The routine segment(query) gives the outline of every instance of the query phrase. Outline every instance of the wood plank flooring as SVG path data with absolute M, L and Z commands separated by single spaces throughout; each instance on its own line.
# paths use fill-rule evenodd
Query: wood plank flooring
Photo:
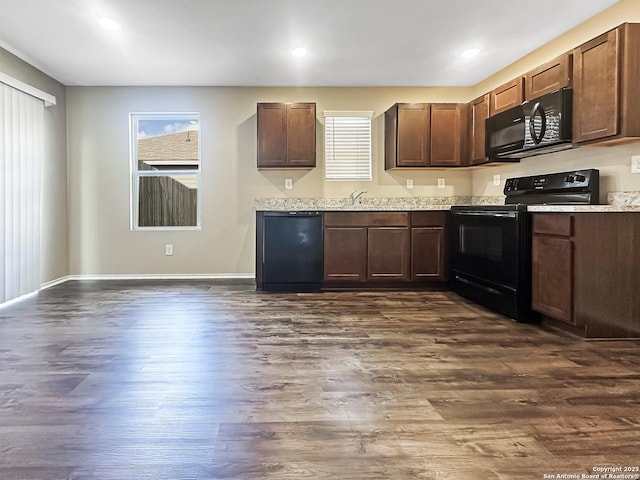
M 640 463 L 640 340 L 588 342 L 534 325 L 519 324 L 470 303 L 450 292 L 340 292 L 281 294 L 256 292 L 250 282 L 164 281 L 72 281 L 40 292 L 37 296 L 0 309 L 0 480 L 270 479 L 428 479 L 447 480 L 579 478 L 599 467 L 638 467 Z

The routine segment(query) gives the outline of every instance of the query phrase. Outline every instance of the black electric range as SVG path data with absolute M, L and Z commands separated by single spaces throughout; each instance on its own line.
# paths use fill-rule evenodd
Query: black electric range
M 452 207 L 449 231 L 451 252 L 450 273 L 450 288 L 459 294 L 513 319 L 524 322 L 536 321 L 540 316 L 531 309 L 531 216 L 527 208 L 531 205 L 574 205 L 597 204 L 599 199 L 599 170 L 590 169 L 507 179 L 504 187 L 505 205 L 457 205 Z

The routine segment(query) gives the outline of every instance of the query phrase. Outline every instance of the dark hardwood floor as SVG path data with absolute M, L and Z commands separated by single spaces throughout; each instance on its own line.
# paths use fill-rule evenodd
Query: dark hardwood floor
M 0 480 L 264 479 L 404 479 L 470 480 L 503 479 L 584 478 L 598 467 L 634 468 L 640 465 L 640 341 L 588 341 L 503 318 L 447 292 L 408 292 L 277 294 L 255 292 L 252 283 L 102 281 L 70 282 L 48 289 L 34 297 L 0 309 Z

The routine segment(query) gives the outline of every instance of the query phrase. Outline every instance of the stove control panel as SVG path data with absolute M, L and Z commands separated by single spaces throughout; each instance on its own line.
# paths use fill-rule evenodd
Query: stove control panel
M 523 194 L 528 193 L 535 194 L 536 191 L 544 190 L 546 192 L 551 191 L 557 191 L 561 192 L 566 190 L 585 189 L 590 190 L 599 188 L 599 171 L 594 169 L 577 171 L 546 174 L 526 177 L 510 178 L 506 180 L 504 190 L 505 195 Z

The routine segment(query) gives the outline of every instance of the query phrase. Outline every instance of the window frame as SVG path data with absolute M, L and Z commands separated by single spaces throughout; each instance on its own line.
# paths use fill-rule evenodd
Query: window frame
M 338 181 L 365 182 L 373 180 L 373 111 L 323 111 L 323 117 L 325 121 L 324 130 L 324 157 L 325 165 L 324 180 L 329 182 Z M 368 177 L 357 177 L 331 178 L 328 176 L 329 154 L 335 152 L 335 148 L 331 149 L 327 148 L 328 141 L 327 134 L 327 118 L 336 118 L 338 117 L 366 118 L 368 121 L 369 134 L 368 157 Z M 335 122 L 333 129 L 335 132 Z
M 202 164 L 202 125 L 200 112 L 129 112 L 130 160 L 130 230 L 135 231 L 185 231 L 202 229 Z M 140 120 L 192 121 L 197 119 L 198 125 L 198 169 L 140 170 L 138 166 L 138 125 Z M 145 177 L 168 177 L 180 175 L 196 176 L 196 225 L 184 226 L 139 226 L 139 206 L 140 178 Z

